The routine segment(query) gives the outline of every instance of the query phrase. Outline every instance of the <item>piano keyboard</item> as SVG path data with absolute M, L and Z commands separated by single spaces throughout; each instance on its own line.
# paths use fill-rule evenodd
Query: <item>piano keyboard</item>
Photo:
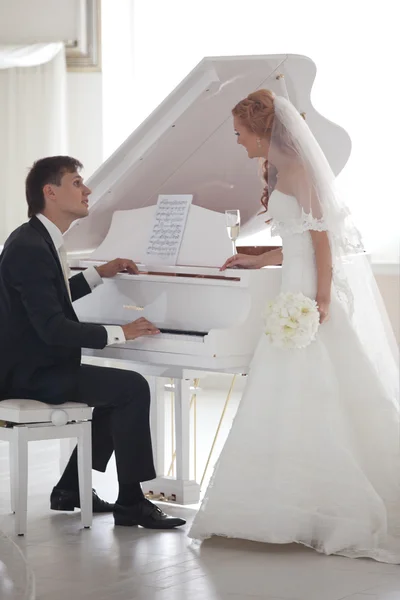
M 198 342 L 203 343 L 205 336 L 208 334 L 204 332 L 188 331 L 184 331 L 173 329 L 168 329 L 160 328 L 160 333 L 157 337 L 158 339 L 169 340 L 176 340 L 183 341 Z
M 182 330 L 167 328 L 160 328 L 160 333 L 154 338 L 160 340 L 168 340 L 185 341 L 199 343 L 204 343 L 205 338 L 208 334 L 208 332 L 202 332 L 187 330 Z M 107 325 L 119 325 L 121 324 L 113 322 L 115 323 L 107 323 Z M 126 341 L 125 345 L 129 345 L 130 341 Z

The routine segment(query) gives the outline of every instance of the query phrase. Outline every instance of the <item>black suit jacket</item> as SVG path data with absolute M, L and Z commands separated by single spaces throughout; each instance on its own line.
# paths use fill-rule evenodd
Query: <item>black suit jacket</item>
M 12 396 L 30 398 L 57 403 L 73 400 L 81 361 L 81 348 L 104 348 L 107 343 L 107 333 L 104 326 L 79 322 L 69 298 L 57 252 L 47 230 L 37 218 L 33 218 L 13 232 L 6 242 L 0 258 L 0 398 Z M 90 287 L 81 273 L 70 278 L 71 300 L 76 300 L 91 292 Z

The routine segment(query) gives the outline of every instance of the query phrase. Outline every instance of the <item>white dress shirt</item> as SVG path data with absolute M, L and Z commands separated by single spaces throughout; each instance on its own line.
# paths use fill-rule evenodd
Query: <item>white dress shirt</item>
M 63 241 L 63 235 L 56 225 L 41 213 L 36 215 L 48 232 L 56 249 L 61 264 L 68 293 L 71 299 L 70 287 L 68 282 L 70 273 L 68 264 L 66 260 L 66 254 Z M 120 326 L 104 326 L 107 332 L 108 339 L 107 346 L 119 343 L 125 343 L 126 339 L 123 330 Z M 89 267 L 82 273 L 92 291 L 104 282 L 95 267 Z

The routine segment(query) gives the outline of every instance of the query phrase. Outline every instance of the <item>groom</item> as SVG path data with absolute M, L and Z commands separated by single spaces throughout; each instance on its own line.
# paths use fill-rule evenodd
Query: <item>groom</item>
M 106 346 L 160 333 L 155 326 L 143 318 L 121 327 L 79 323 L 71 302 L 88 294 L 101 284 L 103 278 L 112 277 L 123 269 L 134 275 L 139 270 L 131 260 L 117 259 L 99 267 L 92 267 L 69 279 L 63 236 L 73 221 L 87 216 L 90 191 L 79 174 L 82 164 L 67 155 L 39 159 L 33 166 L 26 179 L 26 196 L 30 220 L 14 231 L 7 240 L 0 259 L 0 398 L 13 397 L 32 399 L 54 404 L 70 401 L 82 402 L 94 407 L 92 425 L 93 469 L 104 472 L 111 455 L 115 451 L 119 488 L 119 494 L 115 506 L 103 501 L 93 492 L 93 512 L 113 512 L 116 525 L 138 525 L 154 529 L 168 529 L 185 524 L 183 519 L 169 517 L 144 497 L 140 483 L 155 478 L 149 423 L 150 394 L 147 382 L 140 374 L 129 371 L 81 364 L 81 348 L 101 349 Z M 71 511 L 80 506 L 78 482 L 77 453 L 75 449 L 63 474 L 51 494 L 51 509 Z

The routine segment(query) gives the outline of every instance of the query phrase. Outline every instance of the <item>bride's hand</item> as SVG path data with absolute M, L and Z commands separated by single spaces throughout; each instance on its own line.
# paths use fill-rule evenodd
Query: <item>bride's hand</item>
M 318 299 L 318 297 L 317 296 L 316 300 L 320 317 L 320 325 L 328 320 L 329 320 L 329 313 L 330 301 L 322 299 Z
M 236 254 L 229 258 L 220 269 L 221 272 L 228 268 L 232 268 L 237 267 L 245 269 L 259 269 L 263 267 L 262 259 L 261 255 L 254 255 Z

